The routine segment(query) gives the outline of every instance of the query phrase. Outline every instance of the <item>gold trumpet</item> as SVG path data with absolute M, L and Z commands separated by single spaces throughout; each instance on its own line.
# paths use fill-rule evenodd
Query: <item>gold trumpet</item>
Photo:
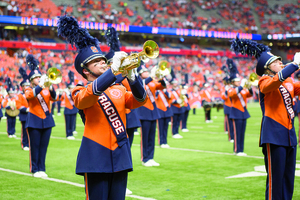
M 62 75 L 60 70 L 54 67 L 52 67 L 47 70 L 47 74 L 49 81 L 49 86 L 53 84 L 59 84 L 62 80 Z
M 151 73 L 154 77 L 158 79 L 162 79 L 165 76 L 171 73 L 171 68 L 169 62 L 165 60 L 163 60 L 159 62 L 158 66 L 156 66 L 151 69 Z
M 159 48 L 156 42 L 155 42 L 151 40 L 147 40 L 143 45 L 143 51 L 142 51 L 138 53 L 133 53 L 126 57 L 121 60 L 121 65 L 125 59 L 126 59 L 130 60 L 130 64 L 120 67 L 119 72 L 123 73 L 121 74 L 125 73 L 130 70 L 136 68 L 140 66 L 141 60 L 146 62 L 148 59 L 152 59 L 156 58 L 159 54 Z M 109 64 L 108 66 L 110 66 Z
M 249 76 L 249 80 L 248 78 L 247 80 L 244 87 L 249 89 L 251 86 L 258 86 L 258 75 L 256 73 L 252 72 Z

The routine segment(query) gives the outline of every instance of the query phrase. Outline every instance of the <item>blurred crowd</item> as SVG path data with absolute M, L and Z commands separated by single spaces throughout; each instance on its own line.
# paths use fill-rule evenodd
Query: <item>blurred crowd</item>
M 24 67 L 29 74 L 29 70 L 25 60 L 28 53 L 33 54 L 39 61 L 39 68 L 44 75 L 50 67 L 56 67 L 62 71 L 62 81 L 58 87 L 61 88 L 65 88 L 65 83 L 69 82 L 68 75 L 69 69 L 75 73 L 75 84 L 82 82 L 86 85 L 86 80 L 82 78 L 82 76 L 77 73 L 73 65 L 76 53 L 72 51 L 59 52 L 48 51 L 43 53 L 41 50 L 31 49 L 26 49 L 15 52 L 13 57 L 8 56 L 6 51 L 1 51 L 0 58 L 0 62 L 2 66 L 0 70 L 0 76 L 2 80 L 9 76 L 15 85 L 20 83 L 22 79 L 18 71 L 19 67 Z M 178 80 L 182 82 L 188 77 L 189 86 L 196 85 L 203 87 L 204 83 L 207 83 L 213 86 L 217 83 L 221 83 L 225 73 L 221 71 L 221 67 L 226 64 L 227 57 L 215 56 L 167 56 L 161 56 L 157 59 L 153 59 L 146 63 L 146 67 L 150 69 L 154 66 L 158 64 L 160 60 L 167 60 L 175 73 Z M 235 59 L 241 76 L 246 78 L 252 71 L 253 73 L 257 61 L 252 59 L 238 58 L 240 59 Z M 4 81 L 0 81 L 0 85 L 4 83 Z

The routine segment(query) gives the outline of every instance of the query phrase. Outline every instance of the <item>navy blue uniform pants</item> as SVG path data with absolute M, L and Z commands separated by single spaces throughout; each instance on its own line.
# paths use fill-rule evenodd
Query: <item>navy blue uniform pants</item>
M 244 141 L 245 137 L 246 123 L 247 122 L 246 119 L 232 119 L 233 124 L 234 140 L 234 151 L 235 153 L 244 152 Z
M 171 118 L 172 117 L 165 117 L 167 118 L 162 118 L 158 119 L 158 127 L 159 143 L 160 145 L 165 144 L 167 144 L 167 137 L 169 122 Z
M 141 138 L 142 136 L 141 142 L 142 160 L 143 162 L 147 162 L 148 160 L 153 159 L 154 155 L 155 139 L 156 124 L 156 120 L 141 120 Z
M 7 115 L 7 131 L 8 135 L 14 135 L 15 133 L 16 118 L 17 117 L 11 117 Z
M 182 112 L 181 123 L 181 129 L 187 129 L 187 121 L 189 113 L 189 110 L 186 110 L 183 114 Z
M 126 171 L 120 171 L 122 172 L 110 173 L 85 173 L 84 175 L 85 183 L 86 199 L 91 200 L 125 200 L 125 198 L 127 183 L 128 172 Z
M 193 113 L 195 116 L 196 112 L 196 108 L 193 108 Z
M 133 141 L 134 137 L 134 133 L 136 129 L 137 128 L 130 128 L 126 129 L 129 139 L 130 147 L 132 146 Z
M 29 141 L 31 142 L 29 143 L 30 149 L 30 171 L 33 173 L 40 171 L 45 171 L 45 162 L 47 149 L 49 142 L 52 128 L 42 129 L 28 128 Z
M 181 117 L 181 113 L 177 113 L 175 114 L 174 112 L 172 119 L 172 134 L 174 135 L 179 133 L 179 128 Z
M 296 156 L 297 146 L 289 147 L 283 146 L 279 146 L 272 144 L 266 143 L 268 144 L 264 144 L 262 149 L 264 156 L 265 165 L 267 173 L 268 173 L 266 183 L 266 188 L 265 199 L 268 200 L 270 199 L 275 200 L 291 200 L 293 195 L 295 174 Z
M 54 114 L 54 110 L 57 104 L 57 113 L 60 113 L 61 107 L 61 101 L 57 101 L 52 103 L 51 113 Z
M 205 120 L 211 120 L 211 109 L 207 110 L 205 110 Z
M 66 131 L 66 137 L 71 136 L 73 136 L 74 126 L 74 124 L 76 120 L 76 114 L 68 114 L 70 115 L 65 115 L 65 119 Z
M 21 121 L 21 144 L 22 148 L 27 147 L 29 147 L 28 137 L 27 130 L 25 127 L 26 121 Z

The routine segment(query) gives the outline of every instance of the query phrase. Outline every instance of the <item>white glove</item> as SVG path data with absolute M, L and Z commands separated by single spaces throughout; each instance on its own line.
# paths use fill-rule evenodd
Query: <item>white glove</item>
M 177 101 L 178 104 L 181 104 L 182 102 L 181 98 L 180 100 L 179 98 Z
M 187 90 L 185 89 L 183 89 L 182 88 L 181 93 L 185 95 L 186 93 L 187 95 Z
M 296 63 L 299 67 L 300 63 L 300 52 L 297 52 L 294 56 L 294 61 L 292 62 Z
M 244 87 L 247 81 L 247 79 L 242 79 L 241 82 L 241 86 Z
M 29 106 L 26 110 L 27 114 L 29 111 Z
M 114 74 L 118 73 L 119 71 L 119 69 L 121 65 L 121 60 L 127 56 L 127 53 L 120 51 L 119 52 L 115 52 L 115 53 L 113 57 L 113 64 L 111 65 L 111 69 Z M 124 65 L 124 62 L 123 63 Z
M 45 83 L 48 83 L 49 81 L 48 76 L 45 74 L 41 76 L 39 84 L 40 87 L 45 88 Z
M 136 68 L 129 70 L 128 73 L 127 78 L 131 81 L 129 82 L 134 82 L 136 78 L 137 70 Z

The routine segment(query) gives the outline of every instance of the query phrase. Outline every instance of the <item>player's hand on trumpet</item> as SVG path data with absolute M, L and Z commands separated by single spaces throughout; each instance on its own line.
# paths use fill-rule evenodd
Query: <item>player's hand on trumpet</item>
M 127 75 L 126 75 L 128 79 L 130 82 L 134 82 L 136 79 L 137 74 L 138 76 L 137 72 L 137 68 L 132 68 L 134 69 L 129 70 Z
M 293 62 L 297 65 L 298 65 L 299 68 L 300 66 L 300 52 L 296 52 L 298 53 L 295 53 L 294 57 L 294 61 Z
M 120 72 L 120 67 L 125 65 L 128 64 L 129 61 L 126 61 L 126 58 L 122 63 L 122 61 L 126 56 L 127 58 L 127 53 L 122 51 L 118 51 L 120 52 L 115 52 L 114 56 L 113 57 L 112 62 L 111 69 L 114 75 L 115 73 L 115 75 Z
M 43 75 L 42 75 L 40 79 L 39 86 L 43 88 L 48 87 L 52 84 L 49 83 L 49 79 L 47 75 L 45 74 Z

